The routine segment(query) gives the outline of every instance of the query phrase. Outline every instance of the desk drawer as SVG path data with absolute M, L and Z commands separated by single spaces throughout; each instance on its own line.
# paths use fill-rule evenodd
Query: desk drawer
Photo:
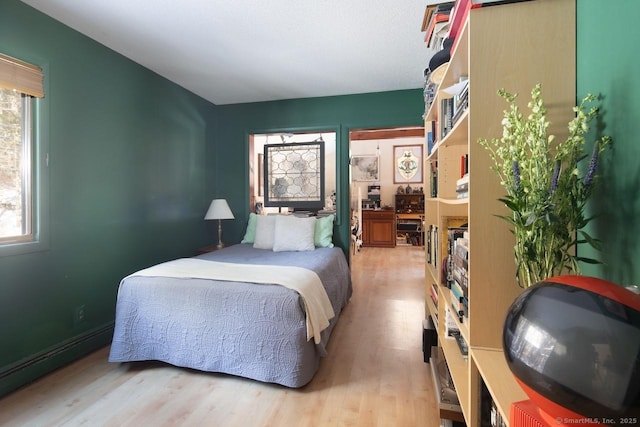
M 388 211 L 382 211 L 362 210 L 363 218 L 370 219 L 388 219 L 393 220 L 394 218 L 394 212 L 390 210 Z

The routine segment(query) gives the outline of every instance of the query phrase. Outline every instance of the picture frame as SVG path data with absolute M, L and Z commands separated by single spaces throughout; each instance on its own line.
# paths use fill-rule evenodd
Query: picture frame
M 355 155 L 350 158 L 351 177 L 352 181 L 368 182 L 366 181 L 375 182 L 380 180 L 379 167 L 379 156 L 375 155 Z
M 325 203 L 325 156 L 324 141 L 311 141 L 313 142 L 273 144 L 265 144 L 263 156 L 264 168 L 264 207 L 286 207 L 301 210 L 317 210 L 322 209 Z
M 394 155 L 393 168 L 394 183 L 398 184 L 419 183 L 423 183 L 423 146 L 418 144 L 414 145 L 393 145 L 393 151 Z

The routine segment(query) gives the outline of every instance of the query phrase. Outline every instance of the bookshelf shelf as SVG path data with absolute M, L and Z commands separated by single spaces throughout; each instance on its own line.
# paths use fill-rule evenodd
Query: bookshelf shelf
M 457 318 L 453 318 L 454 321 L 458 329 L 466 342 L 469 342 L 469 330 L 467 324 L 468 318 L 465 318 L 463 322 L 460 322 Z M 446 302 L 447 306 L 452 308 L 452 297 L 450 292 L 448 288 L 440 286 L 440 299 Z
M 509 414 L 510 407 L 504 405 L 514 401 L 526 400 L 527 396 L 511 374 L 504 358 L 504 353 L 500 350 L 479 348 L 475 347 L 471 351 L 474 362 L 483 378 L 490 378 L 493 380 L 487 384 L 489 391 L 493 397 L 497 407 L 501 414 Z M 509 371 L 509 375 L 504 374 Z
M 467 205 L 469 201 L 467 197 L 462 199 L 457 198 L 453 199 L 439 198 L 438 201 L 443 204 L 452 205 Z
M 431 300 L 431 295 L 432 294 L 428 293 L 425 296 L 425 301 L 428 309 L 430 313 L 435 313 L 437 312 L 437 308 L 432 299 Z M 432 317 L 434 323 L 437 329 L 439 321 L 437 317 Z
M 470 397 L 470 391 L 468 386 L 469 370 L 469 360 L 464 358 L 460 353 L 458 346 L 453 338 L 443 338 L 439 336 L 438 344 L 441 348 L 451 375 L 465 419 L 470 419 L 467 408 Z
M 435 138 L 432 149 L 426 158 L 426 169 L 435 172 L 427 187 L 425 202 L 425 229 L 429 229 L 429 241 L 426 247 L 425 313 L 440 320 L 437 325 L 438 341 L 452 376 L 466 422 L 468 427 L 480 427 L 480 384 L 484 383 L 503 418 L 507 420 L 511 403 L 526 398 L 507 366 L 502 353 L 502 326 L 508 308 L 521 291 L 515 282 L 515 268 L 513 260 L 513 237 L 506 222 L 497 216 L 508 214 L 508 210 L 497 200 L 505 194 L 497 176 L 491 169 L 492 161 L 487 150 L 476 142 L 481 138 L 496 138 L 502 135 L 502 117 L 507 105 L 497 94 L 500 87 L 522 95 L 518 99 L 524 109 L 531 89 L 538 83 L 542 84 L 546 104 L 555 106 L 550 114 L 551 122 L 567 123 L 575 101 L 575 0 L 539 0 L 535 2 L 518 2 L 471 9 L 461 31 L 441 84 L 425 117 L 425 129 L 431 129 Z M 460 225 L 462 218 L 468 227 L 466 269 L 468 316 L 454 322 L 469 347 L 468 358 L 463 357 L 455 339 L 445 337 L 445 307 L 451 306 L 453 295 L 443 277 L 443 261 L 449 250 L 447 228 Z M 468 107 L 459 115 L 454 108 L 464 108 L 464 102 L 448 104 L 451 95 L 443 90 L 460 82 L 461 78 L 468 79 Z M 463 165 L 469 177 L 468 198 L 458 199 L 456 189 Z M 438 284 L 438 306 L 431 301 L 430 289 L 433 283 Z M 560 141 L 566 137 L 566 130 L 555 128 L 553 132 Z M 442 126 L 448 126 L 448 132 L 442 132 Z M 447 122 L 448 117 L 456 117 L 455 121 Z
M 462 146 L 466 146 L 467 142 L 466 134 L 465 130 L 468 125 L 468 118 L 469 114 L 468 110 L 465 110 L 455 124 L 451 131 L 433 147 L 427 159 L 430 160 L 437 160 L 438 153 L 445 147 L 453 146 L 457 145 Z

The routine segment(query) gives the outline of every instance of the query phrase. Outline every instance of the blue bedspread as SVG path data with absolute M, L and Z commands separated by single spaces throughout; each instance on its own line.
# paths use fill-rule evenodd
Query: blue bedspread
M 276 252 L 254 248 L 247 244 L 238 244 L 224 249 L 198 256 L 198 258 L 243 264 L 289 265 L 308 268 L 316 272 L 322 281 L 336 314 L 322 334 L 320 345 L 307 340 L 304 306 L 298 293 L 282 286 L 198 279 L 143 277 L 129 277 L 121 283 L 118 294 L 114 335 L 109 357 L 110 362 L 123 362 L 157 360 L 183 367 L 206 371 L 230 374 L 291 387 L 301 387 L 311 380 L 318 368 L 320 357 L 326 354 L 326 345 L 342 310 L 351 296 L 352 289 L 349 269 L 343 251 L 338 248 L 318 248 L 314 251 L 298 252 Z

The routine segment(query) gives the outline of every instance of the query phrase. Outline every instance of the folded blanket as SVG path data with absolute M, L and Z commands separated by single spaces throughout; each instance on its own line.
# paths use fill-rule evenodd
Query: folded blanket
M 298 292 L 303 300 L 306 312 L 307 340 L 313 338 L 316 344 L 321 343 L 321 333 L 329 324 L 329 320 L 335 315 L 330 301 L 320 279 L 316 273 L 305 268 L 288 266 L 241 264 L 227 263 L 191 258 L 182 258 L 153 266 L 134 273 L 126 277 L 139 276 L 186 278 L 206 279 L 263 284 L 274 284 L 284 286 Z

